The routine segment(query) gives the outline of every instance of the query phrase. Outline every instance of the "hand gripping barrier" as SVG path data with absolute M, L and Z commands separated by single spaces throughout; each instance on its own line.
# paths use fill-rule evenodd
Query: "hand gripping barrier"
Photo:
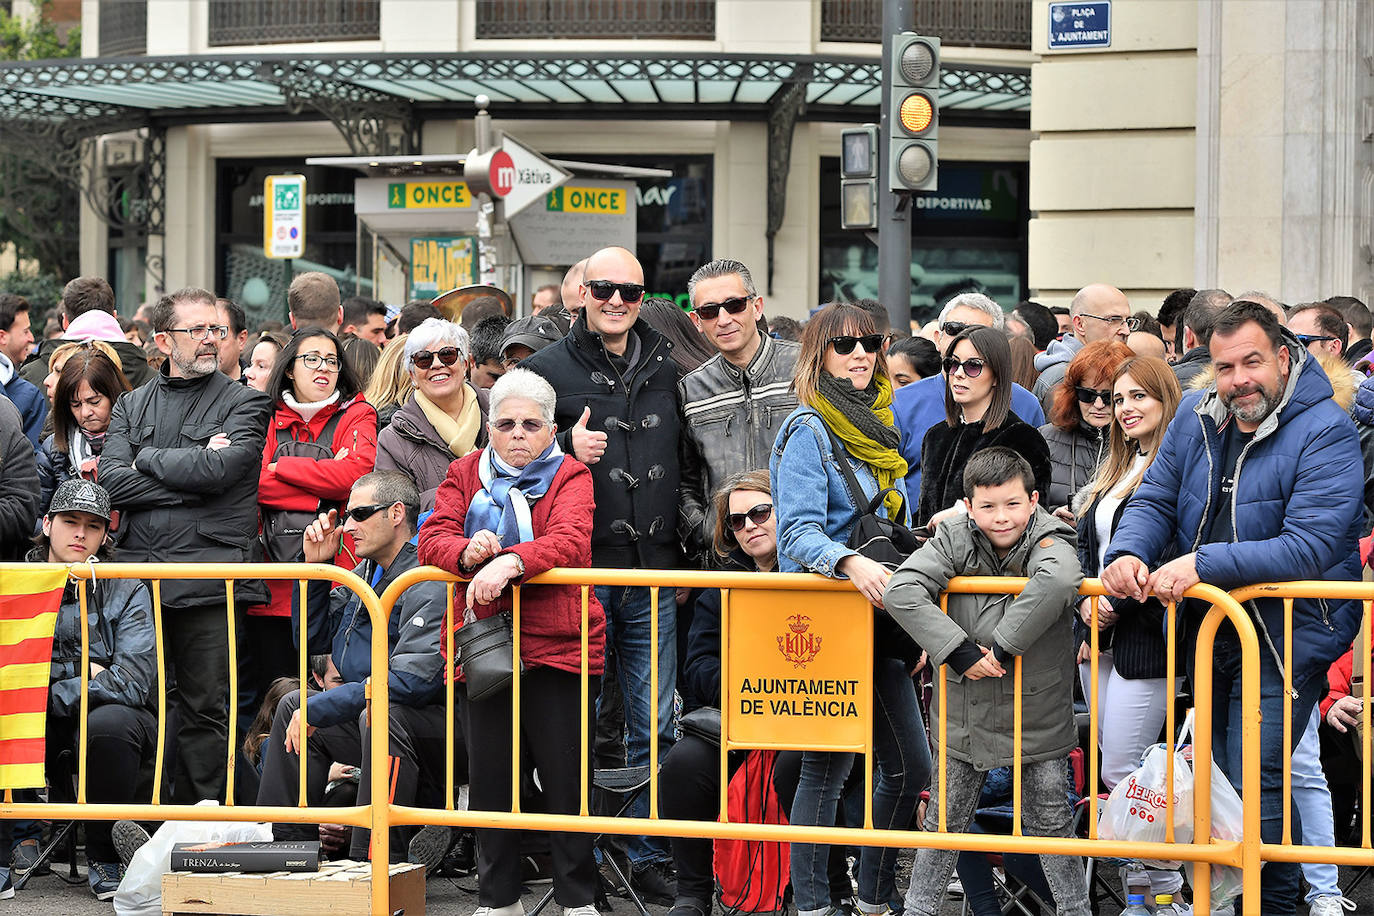
M 378 824 L 441 824 L 455 826 L 741 839 L 1118 857 L 1129 859 L 1173 859 L 1197 862 L 1195 912 L 1209 913 L 1210 864 L 1237 866 L 1244 874 L 1244 914 L 1259 913 L 1260 838 L 1258 805 L 1246 805 L 1243 841 L 1211 840 L 1211 707 L 1198 705 L 1195 747 L 1194 843 L 1173 843 L 1173 792 L 1168 792 L 1166 839 L 1163 843 L 1108 841 L 1097 838 L 1097 799 L 1090 789 L 1088 839 L 1021 836 L 1021 675 L 1019 658 L 1015 667 L 1013 836 L 947 832 L 942 802 L 937 832 L 875 830 L 872 826 L 872 739 L 853 744 L 734 741 L 731 703 L 723 702 L 720 822 L 671 820 L 658 817 L 658 767 L 650 767 L 649 818 L 608 818 L 589 814 L 589 739 L 584 717 L 580 735 L 581 791 L 578 815 L 531 814 L 519 811 L 519 767 L 512 766 L 511 811 L 457 811 L 453 803 L 453 743 L 451 734 L 446 753 L 446 802 L 444 810 L 379 804 Z M 856 750 L 865 753 L 865 827 L 845 828 L 732 823 L 726 821 L 727 752 L 738 747 L 799 747 Z M 848 583 L 812 575 L 648 570 L 555 569 L 529 580 L 526 585 L 571 585 L 581 593 L 581 699 L 584 709 L 590 701 L 588 669 L 589 592 L 593 585 L 648 587 L 655 610 L 659 588 L 718 588 L 722 590 L 722 697 L 730 697 L 732 621 L 755 605 L 744 597 L 766 592 L 793 596 L 793 610 L 820 613 L 819 599 L 864 625 L 855 630 L 870 630 L 871 611 Z M 1254 800 L 1259 794 L 1259 643 L 1249 616 L 1230 595 L 1210 585 L 1197 585 L 1186 596 L 1212 604 L 1200 626 L 1197 644 L 1196 690 L 1199 697 L 1211 695 L 1213 645 L 1219 624 L 1228 620 L 1238 633 L 1242 657 L 1243 796 Z M 445 635 L 448 669 L 444 700 L 449 724 L 453 722 L 454 698 L 452 626 L 455 615 L 454 587 L 462 581 L 434 567 L 409 571 L 390 585 L 381 602 L 388 615 L 403 590 L 423 580 L 448 582 Z M 1097 786 L 1097 601 L 1092 602 L 1089 787 Z M 1016 594 L 1026 584 L 1024 579 L 965 577 L 952 580 L 946 593 Z M 519 677 L 512 685 L 512 761 L 520 760 Z M 1167 667 L 1170 684 L 1178 670 L 1174 608 L 1170 606 Z M 1169 703 L 1167 714 L 1169 749 L 1166 779 L 1173 786 L 1174 711 Z M 513 589 L 514 653 L 519 657 L 521 587 Z M 650 703 L 650 760 L 658 760 L 656 703 Z M 387 723 L 386 697 L 373 692 L 374 722 Z M 941 740 L 938 763 L 942 781 L 947 763 L 943 715 L 937 726 Z M 1092 598 L 1106 594 L 1097 580 L 1085 580 L 1079 594 Z M 650 697 L 658 695 L 657 653 L 651 652 Z M 658 645 L 658 616 L 652 617 L 650 645 Z M 865 733 L 871 734 L 871 709 L 863 703 Z

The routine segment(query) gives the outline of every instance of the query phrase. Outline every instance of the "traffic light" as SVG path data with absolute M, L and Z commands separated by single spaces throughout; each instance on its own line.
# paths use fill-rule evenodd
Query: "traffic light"
M 867 124 L 860 127 L 842 130 L 842 145 L 841 170 L 841 220 L 843 229 L 872 229 L 877 227 L 878 125 Z
M 889 166 L 889 190 L 894 191 L 933 191 L 937 188 L 939 99 L 940 83 L 940 39 L 903 31 L 893 36 L 891 80 L 891 134 Z

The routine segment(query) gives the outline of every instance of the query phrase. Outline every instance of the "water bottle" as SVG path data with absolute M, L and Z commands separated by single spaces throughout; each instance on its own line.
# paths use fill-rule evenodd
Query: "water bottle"
M 1145 896 L 1142 894 L 1129 894 L 1127 898 L 1127 907 L 1121 911 L 1120 916 L 1150 916 L 1150 912 L 1145 903 Z
M 1156 916 L 1176 916 L 1180 912 L 1174 904 L 1174 899 L 1172 894 L 1159 894 L 1155 896 L 1155 911 Z

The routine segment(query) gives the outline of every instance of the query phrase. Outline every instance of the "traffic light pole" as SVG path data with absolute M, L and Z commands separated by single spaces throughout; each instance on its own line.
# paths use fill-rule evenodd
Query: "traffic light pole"
M 893 329 L 907 330 L 910 325 L 910 275 L 911 253 L 910 194 L 888 191 L 893 117 L 890 78 L 892 67 L 893 36 L 902 31 L 914 29 L 916 0 L 883 0 L 882 88 L 880 120 L 878 202 L 879 298 L 887 309 Z

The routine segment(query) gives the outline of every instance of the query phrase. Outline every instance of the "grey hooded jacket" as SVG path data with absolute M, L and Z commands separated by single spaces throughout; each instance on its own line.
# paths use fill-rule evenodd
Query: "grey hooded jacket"
M 886 611 L 928 652 L 932 665 L 941 665 L 969 641 L 996 651 L 1008 673 L 1001 678 L 965 679 L 952 663 L 945 671 L 945 691 L 936 690 L 931 722 L 941 713 L 941 694 L 947 693 L 946 751 L 980 771 L 1013 764 L 1015 658 L 1022 664 L 1022 761 L 1035 762 L 1066 757 L 1077 744 L 1072 694 L 1076 668 L 1072 625 L 1073 607 L 1082 575 L 1076 552 L 1075 530 L 1038 507 L 1022 536 L 1004 558 L 999 558 L 990 542 L 969 517 L 947 522 L 893 574 L 883 598 Z M 1021 595 L 950 594 L 947 615 L 939 609 L 939 595 L 953 577 L 970 575 L 1029 577 Z

